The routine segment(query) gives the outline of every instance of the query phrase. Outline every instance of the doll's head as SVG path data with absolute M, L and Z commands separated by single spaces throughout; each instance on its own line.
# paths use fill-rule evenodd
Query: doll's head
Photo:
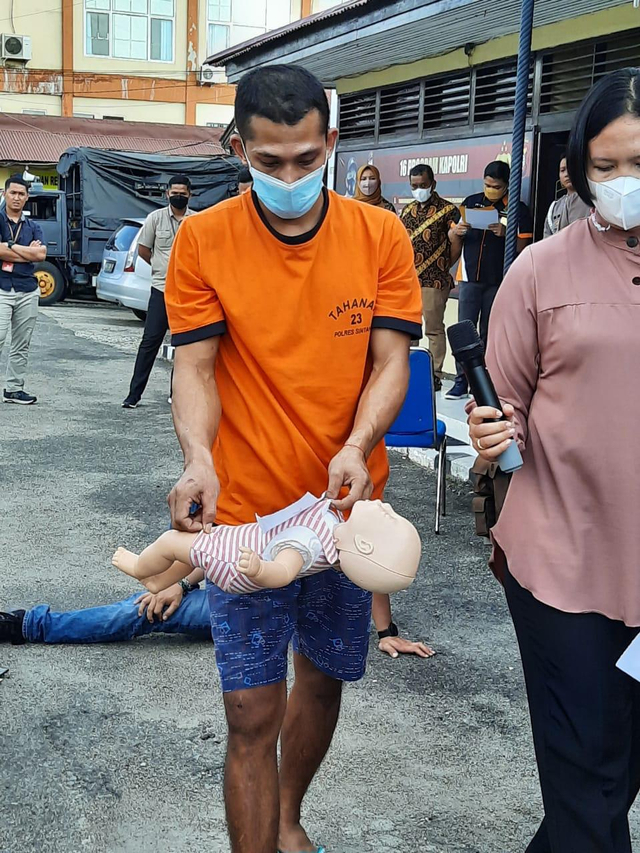
M 348 520 L 336 526 L 334 535 L 340 558 L 340 566 L 345 575 L 358 586 L 372 592 L 389 594 L 408 587 L 416 576 L 421 554 L 421 541 L 416 528 L 406 519 L 394 512 L 390 505 L 377 501 L 359 501 L 355 505 Z

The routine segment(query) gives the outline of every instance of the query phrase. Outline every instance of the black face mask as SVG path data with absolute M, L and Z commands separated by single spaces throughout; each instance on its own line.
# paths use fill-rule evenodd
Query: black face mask
M 171 206 L 180 211 L 187 209 L 189 199 L 188 196 L 180 194 L 169 196 L 169 199 Z

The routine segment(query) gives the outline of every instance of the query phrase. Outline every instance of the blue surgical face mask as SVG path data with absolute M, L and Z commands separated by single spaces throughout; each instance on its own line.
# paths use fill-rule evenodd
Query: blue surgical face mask
M 282 219 L 297 219 L 308 213 L 316 202 L 322 190 L 324 173 L 326 162 L 319 168 L 292 183 L 288 183 L 258 170 L 251 165 L 245 149 L 245 155 L 253 181 L 253 189 L 261 203 L 273 214 Z

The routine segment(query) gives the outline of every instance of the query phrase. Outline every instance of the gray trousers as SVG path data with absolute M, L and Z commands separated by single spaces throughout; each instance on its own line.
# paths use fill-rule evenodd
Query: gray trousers
M 8 362 L 5 390 L 9 392 L 15 392 L 23 389 L 26 375 L 30 341 L 37 320 L 39 299 L 39 289 L 29 293 L 0 290 L 0 353 L 10 332 L 11 343 Z

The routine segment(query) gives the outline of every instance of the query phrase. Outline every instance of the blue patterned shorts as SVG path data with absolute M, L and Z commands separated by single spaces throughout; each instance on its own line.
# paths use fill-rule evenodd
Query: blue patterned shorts
M 260 591 L 245 595 L 227 594 L 212 584 L 207 584 L 216 657 L 223 693 L 275 683 L 286 679 L 289 642 L 293 639 L 294 650 L 305 656 L 321 671 L 331 677 L 343 681 L 356 681 L 363 677 L 368 649 L 371 612 L 371 594 L 354 585 L 342 573 L 329 569 L 296 581 L 281 589 Z

